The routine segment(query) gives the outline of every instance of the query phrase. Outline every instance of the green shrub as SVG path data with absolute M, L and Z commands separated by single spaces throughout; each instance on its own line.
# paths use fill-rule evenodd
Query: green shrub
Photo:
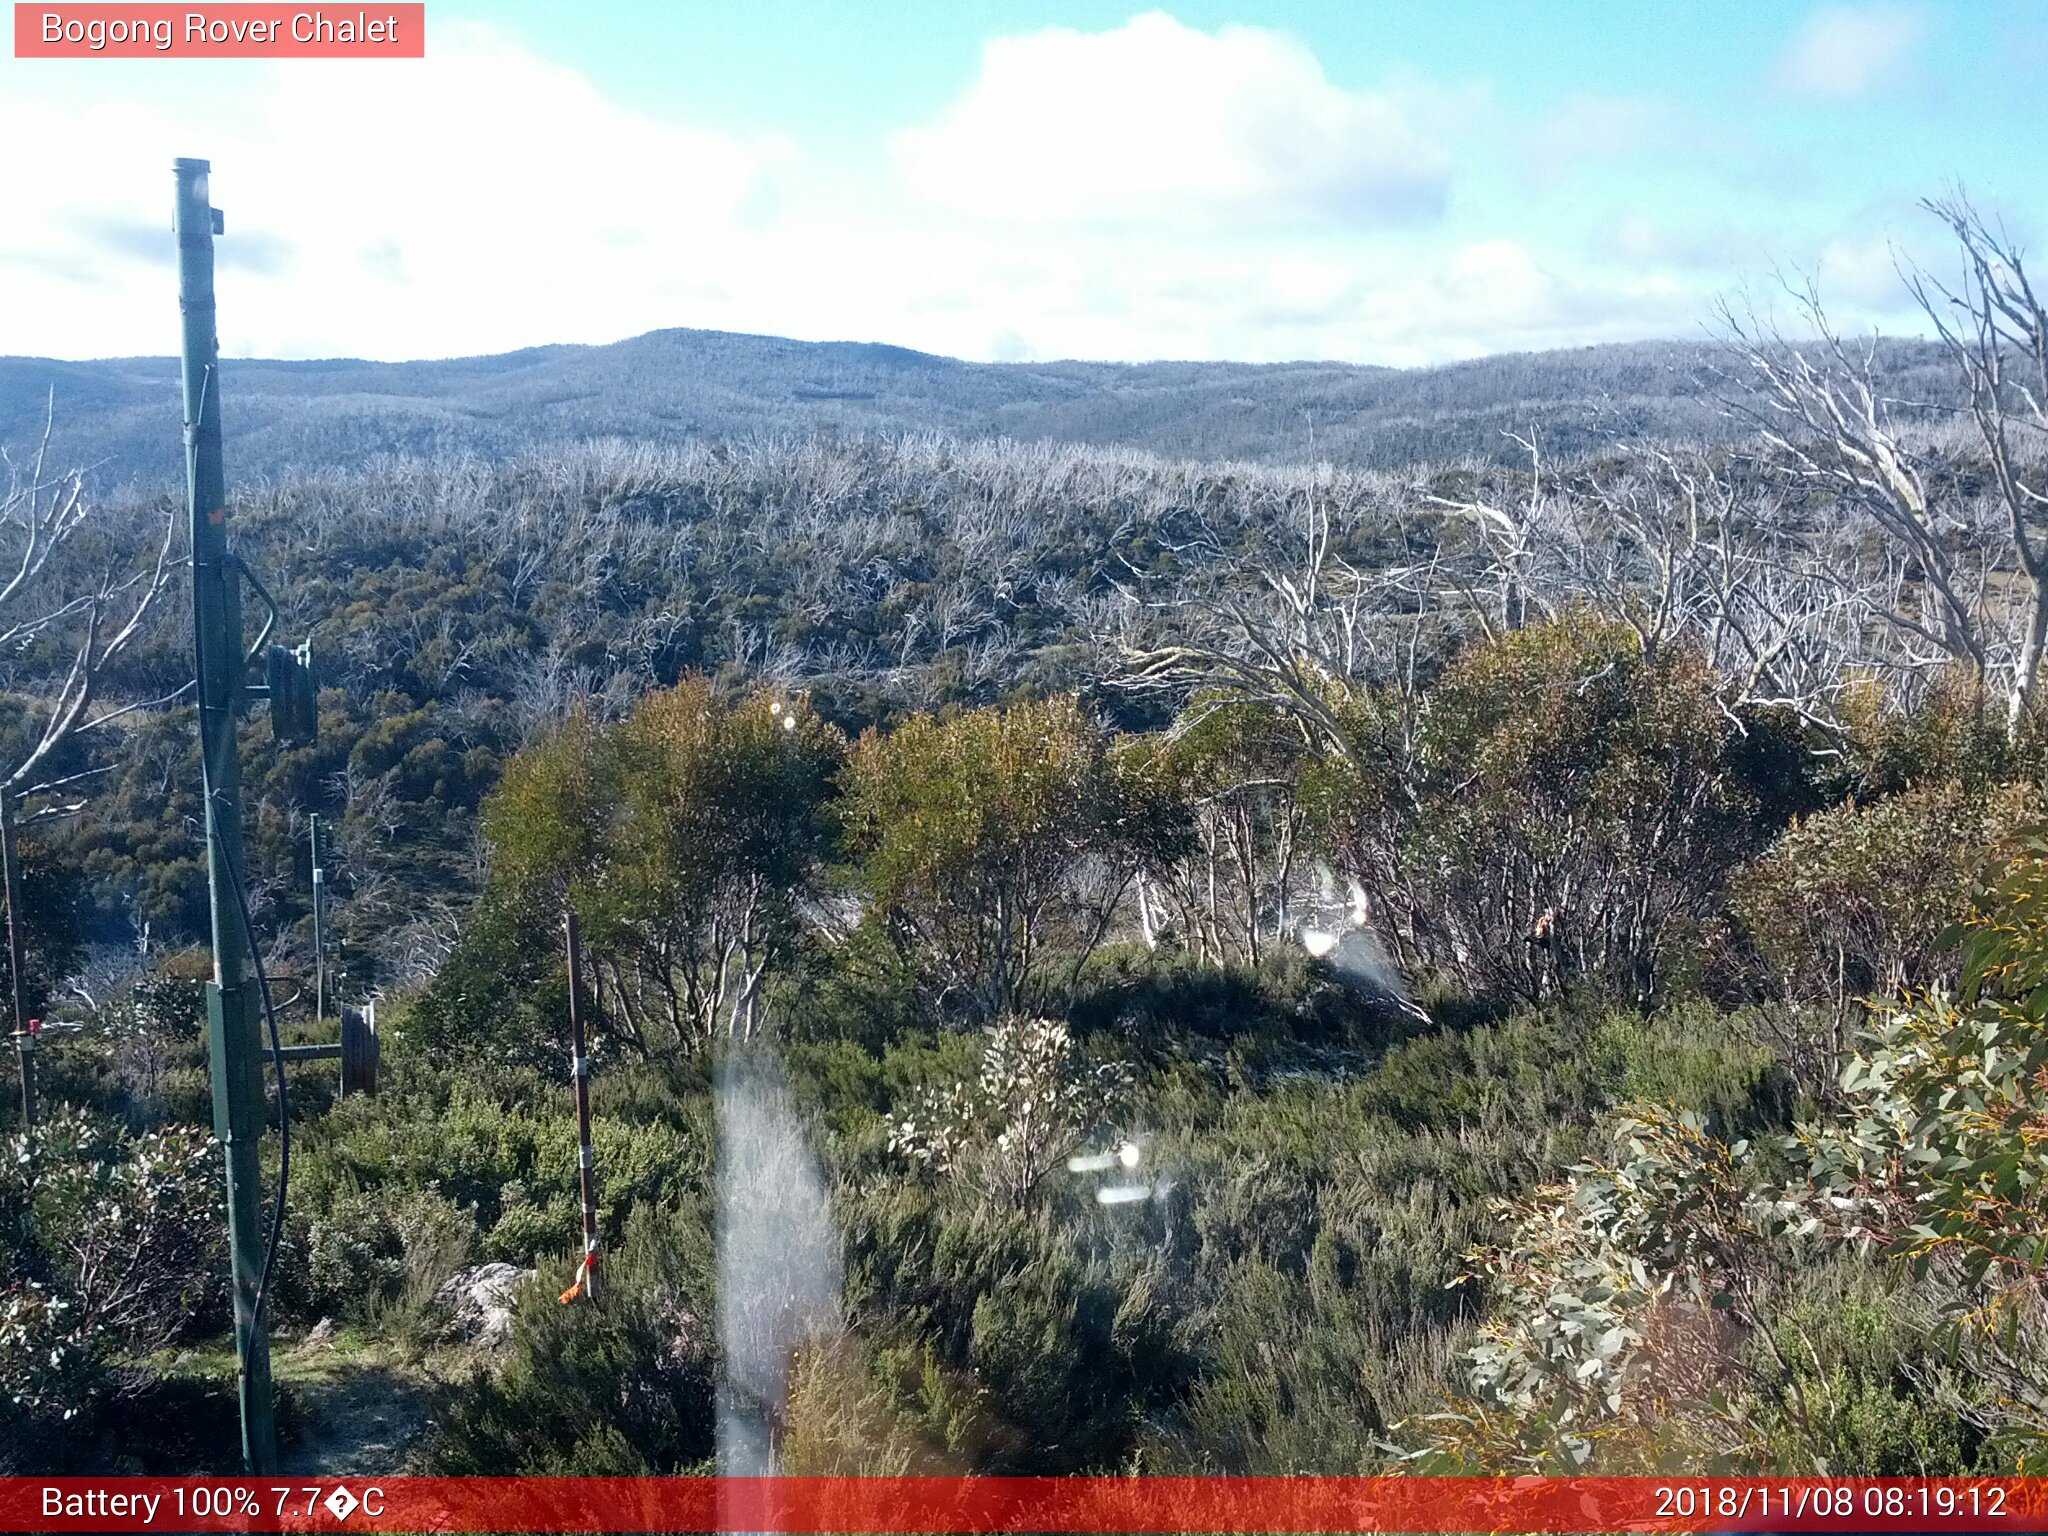
M 146 1353 L 173 1339 L 196 1318 L 210 1317 L 221 1285 L 220 1158 L 210 1137 L 192 1126 L 130 1136 L 121 1126 L 67 1106 L 52 1104 L 32 1132 L 9 1138 L 0 1172 L 0 1216 L 14 1235 L 12 1262 L 20 1278 L 45 1283 L 64 1298 L 70 1325 L 123 1350 Z
M 2021 824 L 2040 810 L 2039 795 L 2020 785 L 1981 791 L 1942 783 L 1907 790 L 1864 806 L 1851 802 L 1798 822 L 1731 882 L 1730 907 L 1741 936 L 1779 1001 L 1817 1010 L 1804 1025 L 1797 1009 L 1780 1009 L 1767 1037 L 1790 1067 L 1809 1085 L 1831 1083 L 1847 1041 L 1853 1006 L 1864 1000 L 1885 1000 L 1953 977 L 1937 942 L 1944 930 L 1967 914 L 1972 880 Z
M 61 1441 L 91 1424 L 113 1381 L 106 1342 L 83 1325 L 77 1306 L 62 1292 L 34 1281 L 17 1279 L 0 1299 L 0 1370 L 5 1370 L 16 1429 L 0 1452 L 0 1465 L 11 1475 L 37 1470 L 61 1455 Z
M 1912 707 L 1902 709 L 1879 682 L 1861 678 L 1844 691 L 1841 709 L 1846 750 L 1835 780 L 1839 796 L 1871 800 L 1917 788 L 1945 787 L 1972 795 L 2039 773 L 2045 742 L 2039 715 L 2021 721 L 2016 735 L 2007 731 L 2006 703 L 1963 667 L 1940 671 Z
M 1239 1263 L 1220 1276 L 1220 1298 L 1202 1315 L 1200 1362 L 1181 1408 L 1147 1443 L 1147 1471 L 1239 1475 L 1354 1475 L 1383 1469 L 1385 1428 L 1430 1390 L 1443 1361 L 1427 1359 L 1441 1335 L 1390 1323 L 1329 1264 L 1318 1262 L 1305 1275 L 1284 1273 L 1262 1263 Z
M 516 1295 L 513 1326 L 503 1361 L 495 1371 L 484 1367 L 444 1390 L 435 1407 L 436 1431 L 427 1456 L 435 1471 L 451 1475 L 641 1475 L 706 1471 L 715 1452 L 716 1318 L 708 1231 L 697 1217 L 637 1220 L 628 1239 L 606 1255 L 603 1304 L 560 1304 L 557 1293 L 574 1260 L 554 1254 Z
M 1130 1090 L 1130 1068 L 1119 1062 L 1084 1060 L 1065 1025 L 1042 1019 L 1002 1019 L 983 1034 L 980 1060 L 954 1081 L 934 1085 L 891 1127 L 889 1145 L 909 1166 L 974 1191 L 976 1197 L 1028 1212 L 1038 1206 L 1042 1185 L 1062 1172 L 1065 1159 L 1087 1139 L 1112 1129 Z
M 1913 1000 L 1872 1024 L 1842 1074 L 1843 1104 L 1837 1113 L 1802 1128 L 1796 1145 L 1809 1183 L 1814 1218 L 1844 1242 L 1879 1247 L 1936 1289 L 1941 1300 L 1932 1330 L 1968 1372 L 1987 1384 L 1986 1401 L 1956 1405 L 1986 1431 L 2001 1462 L 2034 1471 L 2048 1464 L 2048 1252 L 2048 1137 L 2048 835 L 2036 828 L 2018 839 L 2017 856 L 1996 882 L 1979 891 L 1973 914 L 1956 932 L 1961 973 L 1958 993 Z
M 930 1350 L 935 1383 L 920 1409 L 906 1401 L 902 1411 L 930 1415 L 922 1431 L 935 1434 L 940 1424 L 970 1452 L 974 1472 L 1062 1473 L 1113 1468 L 1130 1452 L 1145 1421 L 1174 1398 L 1185 1378 L 1185 1353 L 1174 1323 L 1186 1307 L 1156 1248 L 1157 1229 L 1098 1219 L 1095 1209 L 1034 1217 L 994 1209 L 944 1210 L 928 1191 L 899 1187 L 842 1200 L 848 1314 L 874 1320 L 878 1340 L 907 1371 Z
M 1698 1114 L 1713 1133 L 1727 1139 L 1753 1138 L 1792 1127 L 1796 1086 L 1770 1050 L 1754 1041 L 1754 1026 L 1747 1017 L 1729 1018 L 1698 1002 L 1675 1005 L 1647 1019 L 1633 1010 L 1612 1012 L 1595 1023 L 1587 1042 L 1588 1054 L 1608 1085 L 1612 1102 L 1674 1105 Z
M 554 925 L 503 895 L 486 890 L 469 914 L 460 943 L 408 1010 L 393 1040 L 417 1059 L 473 1063 L 483 1070 L 508 1067 L 525 1071 L 559 1070 L 565 1051 L 568 994 L 564 953 Z
M 1080 1033 L 1111 1033 L 1147 1062 L 1158 1063 L 1192 1052 L 1257 1042 L 1270 1043 L 1280 1057 L 1320 1048 L 1361 1051 L 1381 1047 L 1414 1032 L 1416 1019 L 1383 997 L 1363 989 L 1293 946 L 1270 954 L 1255 967 L 1236 964 L 1194 965 L 1180 952 L 1123 945 L 1101 949 L 1083 970 L 1067 1015 Z
M 1867 1258 L 1846 1255 L 1795 1274 L 1771 1321 L 1772 1341 L 1752 1344 L 1753 1370 L 1765 1383 L 1754 1411 L 1766 1438 L 1769 1460 L 1779 1466 L 1862 1476 L 1959 1476 L 1973 1472 L 1985 1436 L 1931 1388 L 1942 1381 L 1966 1399 L 1983 1397 L 1981 1389 L 1959 1377 L 1925 1327 L 1931 1299 L 1923 1288 L 1892 1284 Z
M 443 1281 L 469 1259 L 478 1241 L 473 1217 L 431 1188 L 377 1186 L 343 1191 L 321 1207 L 298 1201 L 299 1220 L 287 1226 L 287 1242 L 274 1282 L 281 1311 L 309 1320 L 329 1317 L 361 1322 L 387 1315 L 395 1302 L 420 1312 Z
M 1724 875 L 1759 841 L 1769 814 L 1749 781 L 1753 765 L 1732 750 L 1737 733 L 1718 679 L 1695 648 L 1671 643 L 1648 653 L 1630 625 L 1581 610 L 1477 643 L 1454 658 L 1415 711 L 1394 697 L 1360 697 L 1350 705 L 1357 729 L 1342 771 L 1334 773 L 1320 803 L 1325 836 L 1374 903 L 1373 919 L 1413 974 L 1444 973 L 1473 993 L 1538 1001 L 1583 984 L 1646 1003 L 1667 993 L 1717 904 Z
M 917 715 L 886 734 L 870 730 L 851 748 L 841 775 L 842 815 L 873 920 L 915 976 L 933 1017 L 983 1022 L 1056 1004 L 1041 963 L 1062 960 L 1070 977 L 1099 942 L 1154 827 L 1134 804 L 1105 737 L 1070 696 L 937 717 Z
M 61 1104 L 44 1104 L 44 1117 L 30 1133 L 11 1136 L 0 1150 L 0 1225 L 9 1239 L 4 1255 L 6 1294 L 0 1298 L 0 1367 L 19 1417 L 8 1454 L 22 1470 L 67 1460 L 63 1439 L 89 1436 L 112 1396 L 128 1384 L 121 1363 L 160 1348 L 195 1326 L 220 1324 L 223 1269 L 219 1157 L 209 1137 L 186 1126 L 132 1137 L 119 1125 Z
M 411 1251 L 398 1238 L 411 1214 L 430 1212 L 473 1229 L 475 1255 L 529 1265 L 542 1253 L 580 1245 L 580 1177 L 572 1101 L 568 1085 L 518 1073 L 429 1072 L 414 1066 L 390 1094 L 349 1099 L 303 1127 L 293 1169 L 293 1211 L 320 1240 L 336 1285 L 351 1285 L 352 1300 L 309 1273 L 303 1306 L 357 1316 L 376 1301 L 389 1299 Z M 601 1231 L 614 1241 L 637 1211 L 670 1209 L 709 1181 L 712 1156 L 707 1098 L 677 1100 L 658 1090 L 646 1104 L 607 1084 L 612 1110 L 593 1115 Z
M 1497 1311 L 1469 1356 L 1469 1393 L 1447 1412 L 1417 1421 L 1437 1463 L 1470 1470 L 1728 1468 L 1833 1473 L 2039 1467 L 2048 1435 L 2048 1382 L 2042 1378 L 2044 1266 L 2041 1150 L 2048 1010 L 2048 838 L 2028 833 L 2019 858 L 1958 931 L 1961 993 L 1917 998 L 1868 1028 L 1841 1076 L 1841 1101 L 1765 1147 L 1711 1135 L 1696 1115 L 1646 1107 L 1617 1123 L 1609 1151 L 1572 1167 L 1570 1180 L 1501 1205 L 1505 1236 L 1474 1251 Z M 1881 1293 L 1867 1259 L 1888 1255 L 1894 1283 Z

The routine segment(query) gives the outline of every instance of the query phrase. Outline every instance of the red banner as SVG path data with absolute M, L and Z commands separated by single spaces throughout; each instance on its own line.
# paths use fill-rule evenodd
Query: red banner
M 1413 1532 L 2008 1532 L 2048 1530 L 2048 1479 L 1695 1478 L 541 1478 L 525 1479 L 397 1478 L 295 1479 L 275 1476 L 207 1479 L 0 1478 L 0 1528 L 25 1531 L 630 1532 L 920 1533 Z
M 379 3 L 358 7 L 242 3 L 189 5 L 92 3 L 14 4 L 14 51 L 17 58 L 424 58 L 424 3 Z

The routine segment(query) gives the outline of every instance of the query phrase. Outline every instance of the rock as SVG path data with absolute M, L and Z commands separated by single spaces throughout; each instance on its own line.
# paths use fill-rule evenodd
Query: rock
M 518 1286 L 536 1273 L 501 1261 L 455 1272 L 438 1290 L 435 1298 L 450 1309 L 452 1331 L 487 1347 L 496 1347 L 509 1336 L 513 1313 L 513 1296 Z
M 304 1351 L 315 1351 L 333 1348 L 338 1329 L 332 1317 L 322 1317 L 305 1336 L 298 1347 Z

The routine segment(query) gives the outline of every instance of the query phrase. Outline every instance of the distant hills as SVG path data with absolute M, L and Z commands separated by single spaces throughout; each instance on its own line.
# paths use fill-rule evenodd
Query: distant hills
M 1437 459 L 1518 457 L 1503 433 L 1539 428 L 1548 451 L 1563 456 L 1606 441 L 1723 436 L 1733 429 L 1702 378 L 1700 345 L 1639 343 L 1501 356 L 1418 370 L 1308 361 L 1267 365 L 1220 362 L 978 364 L 884 345 L 806 341 L 674 328 L 603 346 L 548 346 L 492 356 L 421 362 L 231 360 L 223 364 L 223 416 L 230 478 L 280 478 L 376 457 L 468 451 L 491 457 L 553 442 L 612 436 L 661 440 L 758 434 L 921 432 L 1126 445 L 1178 457 L 1283 461 L 1317 458 L 1396 466 Z M 19 457 L 41 433 L 46 400 L 54 392 L 58 462 L 96 464 L 102 483 L 173 486 L 182 474 L 176 360 L 160 358 L 67 361 L 0 356 L 0 444 Z M 1907 373 L 1932 363 L 1930 347 L 1898 342 L 1891 351 Z

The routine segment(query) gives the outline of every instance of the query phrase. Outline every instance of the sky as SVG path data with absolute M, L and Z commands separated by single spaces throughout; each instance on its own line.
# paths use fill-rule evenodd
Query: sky
M 1897 266 L 1951 259 L 1920 199 L 1961 187 L 2024 243 L 2048 228 L 2048 9 L 2029 0 L 1268 0 L 1173 0 L 1157 9 L 1080 0 L 667 0 L 662 5 L 428 0 L 425 60 L 0 60 L 0 354 L 82 357 L 170 354 L 177 345 L 170 160 L 206 156 L 228 231 L 218 250 L 222 350 L 231 356 L 425 358 L 614 340 L 671 325 L 886 343 L 984 361 L 1327 358 L 1407 366 L 1508 351 L 1703 333 L 1719 301 L 1773 305 L 1784 281 L 1812 277 L 1841 327 L 1916 332 Z

